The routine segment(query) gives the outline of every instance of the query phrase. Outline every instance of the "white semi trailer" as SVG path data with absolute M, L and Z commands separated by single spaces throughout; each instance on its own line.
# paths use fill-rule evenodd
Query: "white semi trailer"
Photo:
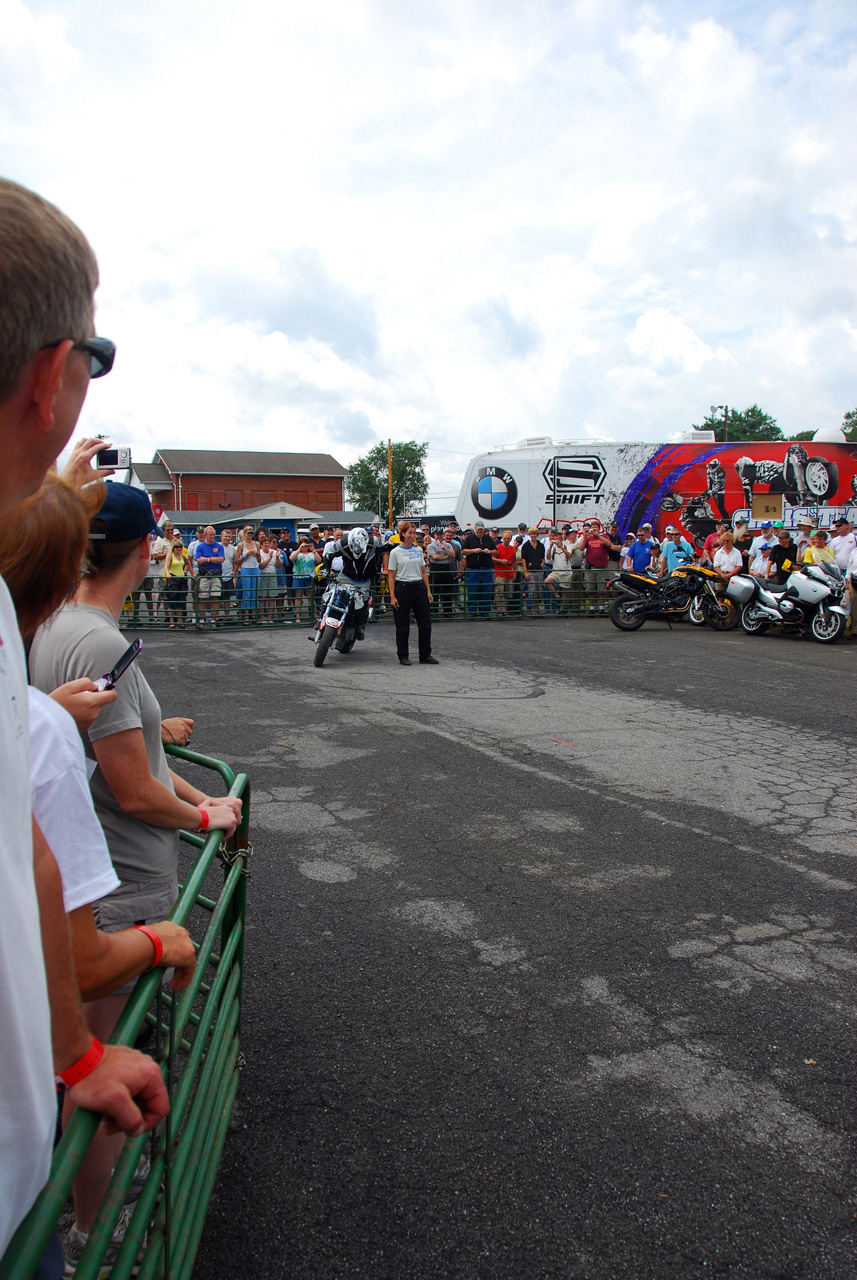
M 516 528 L 519 522 L 542 527 L 580 524 L 585 519 L 618 520 L 622 534 L 649 521 L 659 536 L 668 522 L 677 524 L 699 544 L 721 518 L 733 521 L 743 515 L 755 526 L 765 519 L 780 519 L 790 528 L 805 516 L 827 529 L 841 513 L 857 521 L 857 445 L 851 445 L 838 430 L 834 440 L 788 441 L 750 444 L 697 439 L 664 444 L 640 443 L 613 444 L 529 439 L 513 447 L 494 450 L 474 458 L 468 466 L 455 513 L 458 523 L 465 528 L 480 520 L 489 527 Z

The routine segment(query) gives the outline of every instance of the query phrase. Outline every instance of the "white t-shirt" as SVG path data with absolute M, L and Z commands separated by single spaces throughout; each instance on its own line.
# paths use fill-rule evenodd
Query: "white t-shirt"
M 340 554 L 332 558 L 330 567 L 332 572 L 338 573 L 343 571 L 343 558 Z M 330 539 L 324 544 L 323 553 L 328 554 L 335 545 L 336 539 Z
M 0 935 L 0 1257 L 14 1232 L 48 1178 L 56 1113 L 50 1020 L 33 866 L 29 767 L 27 689 L 24 655 L 14 610 L 6 585 L 0 579 L 0 762 L 4 784 L 3 847 L 0 859 L 0 900 L 4 904 Z
M 736 569 L 740 570 L 743 565 L 743 558 L 741 553 L 738 549 L 733 547 L 731 551 L 727 551 L 723 548 L 718 549 L 714 556 L 714 568 L 726 573 Z
M 852 553 L 857 549 L 857 540 L 853 533 L 833 537 L 828 545 L 834 554 L 835 563 L 844 574 Z
M 394 572 L 397 583 L 417 583 L 423 581 L 422 574 L 425 562 L 422 549 L 413 544 L 409 549 L 399 544 L 393 547 L 388 563 L 388 569 Z
M 74 721 L 66 710 L 45 693 L 30 687 L 28 691 L 30 722 L 30 765 L 33 813 L 58 864 L 63 886 L 64 907 L 67 913 L 97 900 L 118 887 L 120 883 L 112 864 L 104 835 L 93 808 L 82 742 Z
M 755 537 L 752 542 L 749 551 L 750 558 L 755 558 L 764 546 L 773 547 L 777 545 L 777 539 L 766 532 Z
M 222 580 L 231 581 L 234 577 L 234 561 L 236 553 L 236 545 L 221 543 L 224 551 L 224 559 L 222 567 Z

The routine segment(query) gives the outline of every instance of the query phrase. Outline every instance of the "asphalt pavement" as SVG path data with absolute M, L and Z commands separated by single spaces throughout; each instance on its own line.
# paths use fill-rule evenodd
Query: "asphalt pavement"
M 242 1085 L 196 1267 L 195 1280 L 515 1278 L 562 1280 L 682 1280 L 714 1276 L 816 1280 L 856 1277 L 855 1246 L 855 789 L 854 677 L 857 645 L 823 646 L 793 637 L 753 637 L 653 623 L 626 635 L 602 619 L 452 623 L 435 627 L 435 666 L 398 666 L 390 625 L 370 626 L 367 641 L 316 670 L 305 630 L 149 634 L 142 663 L 166 713 L 195 717 L 194 747 L 247 769 L 253 784 Z

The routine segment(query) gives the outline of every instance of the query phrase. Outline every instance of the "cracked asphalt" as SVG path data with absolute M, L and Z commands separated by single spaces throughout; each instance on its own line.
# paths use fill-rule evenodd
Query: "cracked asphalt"
M 633 1280 L 720 1276 L 814 1280 L 855 1277 L 855 866 L 853 685 L 857 647 L 651 624 L 626 636 L 601 619 L 436 626 L 437 667 L 399 667 L 389 625 L 370 627 L 368 641 L 316 671 L 303 630 L 146 636 L 143 664 L 166 713 L 195 717 L 194 747 L 247 769 L 253 786 L 242 1085 L 194 1276 L 239 1278 Z

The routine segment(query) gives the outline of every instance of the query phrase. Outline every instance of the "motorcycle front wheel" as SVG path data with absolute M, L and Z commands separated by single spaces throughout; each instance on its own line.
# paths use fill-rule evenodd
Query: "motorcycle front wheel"
M 737 609 L 732 601 L 727 598 L 714 598 L 707 596 L 703 598 L 702 607 L 707 624 L 717 631 L 730 631 L 739 625 L 740 617 Z
M 692 600 L 688 610 L 687 617 L 689 623 L 694 626 L 701 627 L 706 625 L 706 620 L 704 611 L 702 607 L 702 597 L 696 596 Z
M 333 627 L 324 626 L 323 630 L 317 641 L 313 659 L 314 666 L 318 668 L 322 667 L 328 652 L 335 637 L 335 631 Z
M 645 602 L 637 597 L 628 595 L 621 595 L 614 599 L 610 607 L 609 616 L 612 623 L 619 629 L 625 631 L 632 631 L 641 628 L 646 619 Z
M 831 612 L 826 614 L 820 611 L 815 614 L 811 622 L 810 627 L 813 637 L 817 642 L 830 644 L 838 641 L 846 628 L 846 619 L 840 614 Z
M 763 635 L 768 629 L 770 624 L 769 620 L 762 615 L 758 614 L 754 605 L 751 603 L 744 606 L 740 619 L 743 630 L 750 635 Z

